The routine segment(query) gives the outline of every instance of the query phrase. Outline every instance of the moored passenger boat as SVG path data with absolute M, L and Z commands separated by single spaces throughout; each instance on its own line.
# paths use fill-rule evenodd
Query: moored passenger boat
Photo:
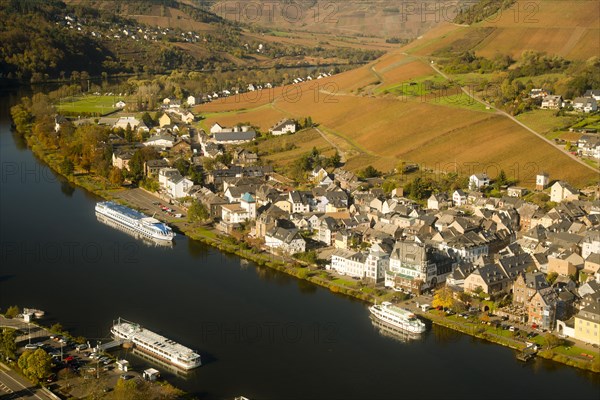
M 172 241 L 175 235 L 172 229 L 167 225 L 154 218 L 125 206 L 110 201 L 97 203 L 95 207 L 96 212 L 113 220 L 149 239 L 163 241 Z
M 111 332 L 115 338 L 127 340 L 132 342 L 136 349 L 142 351 L 151 356 L 167 362 L 182 369 L 187 370 L 195 368 L 201 365 L 201 356 L 189 348 L 142 327 L 138 324 L 119 318 L 117 322 L 112 325 Z
M 389 324 L 402 329 L 408 332 L 415 333 L 422 333 L 426 331 L 426 324 L 418 318 L 412 311 L 392 305 L 390 302 L 382 302 L 384 303 L 374 305 L 369 307 L 369 311 L 376 317 Z

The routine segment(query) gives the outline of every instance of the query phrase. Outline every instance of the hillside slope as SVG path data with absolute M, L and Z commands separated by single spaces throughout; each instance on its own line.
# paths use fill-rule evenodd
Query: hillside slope
M 406 47 L 406 51 L 423 56 L 430 56 L 448 49 L 459 51 L 474 49 L 477 54 L 487 57 L 491 57 L 499 53 L 517 58 L 526 50 L 540 51 L 574 60 L 584 60 L 600 53 L 600 3 L 594 0 L 542 0 L 534 2 L 522 0 L 516 2 L 507 9 L 470 26 L 459 25 L 447 22 Z
M 496 27 L 487 20 L 467 27 L 444 22 L 401 50 L 391 52 L 366 66 L 315 82 L 308 82 L 285 89 L 280 88 L 236 100 L 227 99 L 198 107 L 198 111 L 208 113 L 205 127 L 216 121 L 225 124 L 234 124 L 241 121 L 253 122 L 265 131 L 281 116 L 301 118 L 311 116 L 326 136 L 334 141 L 344 153 L 349 169 L 359 169 L 369 164 L 386 171 L 392 170 L 400 160 L 416 162 L 433 170 L 468 173 L 486 171 L 493 177 L 501 169 L 524 186 L 534 186 L 535 173 L 546 170 L 554 179 L 563 179 L 581 187 L 598 181 L 598 172 L 577 162 L 559 149 L 533 134 L 504 115 L 477 102 L 458 90 L 434 90 L 432 85 L 450 83 L 437 73 L 429 61 L 431 54 L 449 45 L 460 45 L 466 50 L 491 51 L 498 41 L 504 41 L 515 55 L 533 45 L 543 47 L 545 42 L 541 33 L 521 41 L 510 40 L 510 35 L 524 34 L 523 29 L 552 32 L 556 29 L 567 29 L 584 32 L 579 39 L 567 38 L 556 43 L 555 49 L 564 50 L 567 42 L 572 50 L 568 53 L 584 59 L 593 56 L 596 43 L 586 43 L 585 36 L 596 29 L 598 19 L 590 17 L 595 9 L 589 2 L 573 0 L 577 9 L 569 11 L 576 22 L 564 22 L 567 28 L 556 28 L 557 16 L 566 9 L 564 2 L 540 1 L 540 21 L 534 29 L 511 24 L 504 15 Z

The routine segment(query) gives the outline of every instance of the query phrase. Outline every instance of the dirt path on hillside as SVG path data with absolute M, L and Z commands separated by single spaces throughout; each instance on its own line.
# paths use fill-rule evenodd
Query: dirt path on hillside
M 461 87 L 461 91 L 478 102 L 494 110 L 499 114 L 506 117 L 535 135 L 539 138 L 552 146 L 575 161 L 589 169 L 595 172 L 598 172 L 598 169 L 594 168 L 564 149 L 558 146 L 552 141 L 548 139 L 544 136 L 521 122 L 511 115 L 500 109 L 488 103 L 471 93 L 463 87 Z M 451 80 L 446 74 L 441 71 L 434 65 L 430 64 L 431 68 L 447 80 Z

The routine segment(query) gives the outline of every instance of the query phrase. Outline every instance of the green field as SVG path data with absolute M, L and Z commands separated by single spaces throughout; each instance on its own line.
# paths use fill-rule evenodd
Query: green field
M 443 83 L 448 83 L 445 78 L 438 75 L 429 75 L 431 76 L 420 77 L 416 79 L 413 79 L 408 82 L 402 82 L 375 89 L 375 94 L 392 94 L 398 96 L 404 96 L 415 97 L 424 96 L 430 93 L 434 90 L 431 86 L 434 85 L 436 86 Z
M 448 106 L 455 107 L 465 108 L 470 110 L 488 112 L 496 112 L 492 109 L 487 109 L 485 105 L 474 99 L 462 91 L 461 93 L 452 94 L 447 96 L 435 96 L 430 100 L 426 100 L 432 104 Z
M 67 114 L 78 114 L 78 113 L 90 115 L 105 115 L 117 110 L 117 109 L 112 106 L 119 101 L 124 99 L 117 96 L 96 96 L 91 95 L 87 96 L 79 96 L 61 99 L 56 105 L 57 111 Z
M 576 117 L 570 116 L 556 116 L 556 111 L 552 110 L 547 110 L 537 109 L 520 114 L 515 117 L 517 119 L 534 130 L 542 134 L 546 135 L 558 130 L 565 130 L 572 124 Z

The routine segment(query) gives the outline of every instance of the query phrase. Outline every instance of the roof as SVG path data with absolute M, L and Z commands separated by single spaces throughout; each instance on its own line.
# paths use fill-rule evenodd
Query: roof
M 472 274 L 480 275 L 484 282 L 489 285 L 498 282 L 504 281 L 508 278 L 499 266 L 495 264 L 486 264 L 474 270 Z
M 248 203 L 254 203 L 255 201 L 255 200 L 252 195 L 248 192 L 245 192 L 241 198 L 241 201 L 244 201 Z
M 301 239 L 303 240 L 299 233 L 298 229 L 292 228 L 293 229 L 288 229 L 281 227 L 274 227 L 266 233 L 266 235 L 275 238 L 285 243 L 290 243 L 294 240 Z
M 242 141 L 252 140 L 257 136 L 254 130 L 248 130 L 250 131 L 230 132 L 218 132 L 214 134 L 214 137 L 217 142 Z
M 279 130 L 283 128 L 287 125 L 294 125 L 295 127 L 296 122 L 293 120 L 289 119 L 285 119 L 280 121 L 271 128 L 272 131 Z

